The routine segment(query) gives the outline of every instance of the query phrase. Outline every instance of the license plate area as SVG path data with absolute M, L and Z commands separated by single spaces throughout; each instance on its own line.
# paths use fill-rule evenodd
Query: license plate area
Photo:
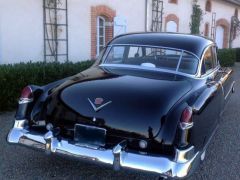
M 101 147 L 105 146 L 106 134 L 106 129 L 101 128 L 97 127 L 84 125 L 78 124 L 75 125 L 74 136 L 74 140 L 77 145 L 83 146 L 90 147 L 94 148 Z

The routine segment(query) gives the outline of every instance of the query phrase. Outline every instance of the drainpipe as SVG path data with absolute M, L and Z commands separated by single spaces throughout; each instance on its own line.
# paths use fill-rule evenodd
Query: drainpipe
M 147 23 L 148 19 L 147 21 L 148 9 L 148 0 L 145 0 L 145 32 L 147 32 Z
M 232 48 L 233 34 L 233 16 L 231 19 L 230 35 L 229 36 L 229 48 Z

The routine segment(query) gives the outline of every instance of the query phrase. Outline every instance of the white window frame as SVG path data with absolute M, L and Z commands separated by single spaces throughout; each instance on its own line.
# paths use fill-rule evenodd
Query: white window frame
M 106 41 L 105 33 L 106 29 L 106 21 L 104 17 L 100 16 L 98 16 L 97 19 L 97 56 L 99 56 L 100 52 L 100 46 L 101 46 L 103 46 L 104 48 Z M 100 28 L 103 28 L 103 35 L 100 35 Z M 103 38 L 103 44 L 101 45 L 100 42 L 100 38 Z M 100 26 L 100 20 L 103 20 L 103 26 Z

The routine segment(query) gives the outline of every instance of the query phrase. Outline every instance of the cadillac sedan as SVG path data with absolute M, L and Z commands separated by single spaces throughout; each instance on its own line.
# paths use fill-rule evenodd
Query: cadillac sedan
M 197 36 L 181 34 L 163 33 L 135 33 L 121 35 L 112 40 L 104 49 L 98 59 L 92 67 L 74 76 L 43 86 L 30 85 L 24 88 L 20 97 L 14 125 L 10 131 L 7 140 L 10 144 L 18 144 L 37 149 L 41 149 L 49 153 L 68 156 L 112 166 L 114 170 L 121 170 L 126 168 L 148 172 L 155 173 L 164 178 L 182 178 L 191 175 L 205 157 L 206 150 L 220 122 L 220 116 L 227 102 L 234 90 L 234 83 L 231 68 L 221 68 L 217 56 L 217 47 L 213 41 Z

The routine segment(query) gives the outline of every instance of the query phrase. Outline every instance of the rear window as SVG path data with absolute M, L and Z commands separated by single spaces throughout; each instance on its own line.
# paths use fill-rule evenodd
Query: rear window
M 124 46 L 112 46 L 104 62 L 104 64 L 116 64 L 120 65 L 139 66 L 151 68 L 165 69 L 168 70 L 176 71 L 193 75 L 194 74 L 196 73 L 198 64 L 198 58 L 189 53 L 179 50 L 175 50 L 168 48 L 151 47 L 145 46 L 132 46 L 126 45 Z

